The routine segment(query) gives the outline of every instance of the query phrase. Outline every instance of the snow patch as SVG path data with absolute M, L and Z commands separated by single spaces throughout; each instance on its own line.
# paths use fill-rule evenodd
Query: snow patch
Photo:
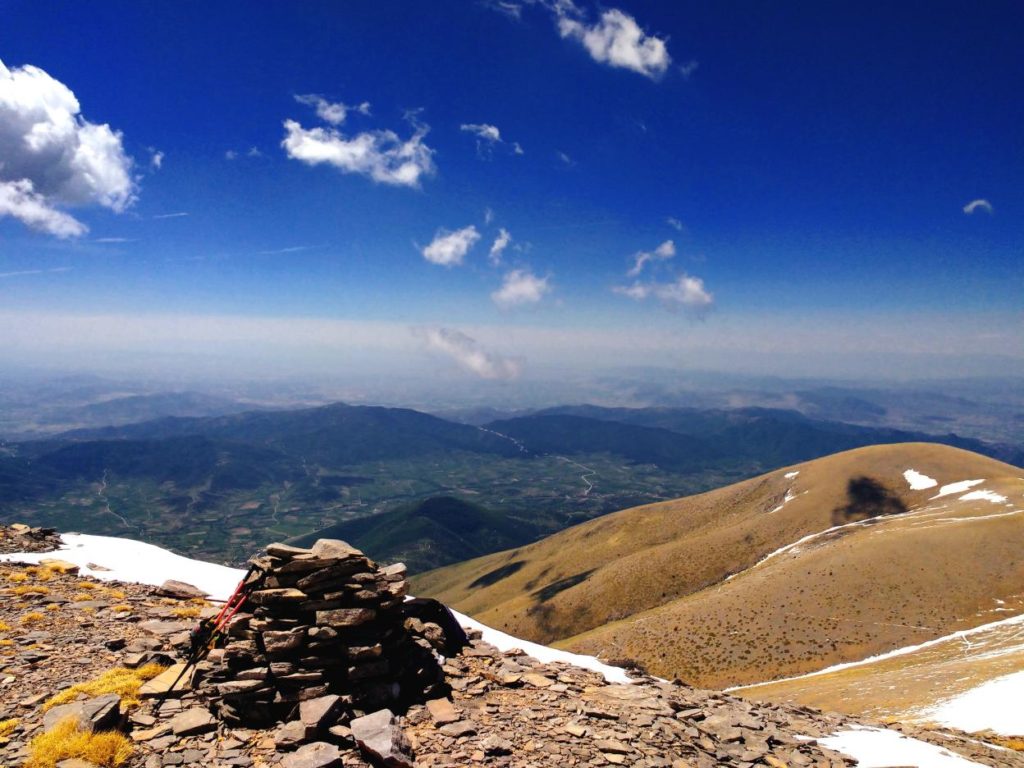
M 905 736 L 895 731 L 863 727 L 854 727 L 849 730 L 843 730 L 825 738 L 818 739 L 819 744 L 855 758 L 859 768 L 886 768 L 890 766 L 914 766 L 918 768 L 968 768 L 981 765 L 935 745 Z
M 469 617 L 452 610 L 453 614 L 463 627 L 481 630 L 482 639 L 504 652 L 517 647 L 530 656 L 544 663 L 560 662 L 595 671 L 603 675 L 609 683 L 633 683 L 632 679 L 628 677 L 623 669 L 605 664 L 593 657 L 566 652 L 520 639 L 489 627 Z
M 233 593 L 244 574 L 243 570 L 187 558 L 150 544 L 129 539 L 71 533 L 60 535 L 64 546 L 54 552 L 0 555 L 0 561 L 36 563 L 44 559 L 58 558 L 79 565 L 82 575 L 98 580 L 109 581 L 114 580 L 158 586 L 168 579 L 174 579 L 191 584 L 206 592 L 215 600 L 225 600 Z M 110 570 L 97 570 L 89 567 L 90 563 Z
M 796 478 L 799 474 L 799 471 L 793 471 L 786 473 L 784 476 L 785 479 L 792 479 Z
M 1007 497 L 988 490 L 983 490 L 972 491 L 959 497 L 960 501 L 985 500 L 994 503 L 1003 503 L 1007 501 Z
M 1006 736 L 1024 734 L 1024 707 L 1020 706 L 1024 698 L 1024 671 L 992 680 L 957 696 L 927 711 L 924 716 L 928 719 L 969 732 L 991 729 Z
M 903 474 L 909 485 L 912 490 L 923 490 L 934 487 L 939 484 L 936 480 L 913 469 L 908 469 Z
M 234 591 L 245 574 L 243 570 L 180 556 L 157 546 L 129 539 L 79 534 L 61 534 L 63 545 L 58 551 L 42 553 L 24 553 L 0 555 L 0 561 L 28 563 L 37 563 L 44 559 L 58 558 L 79 565 L 81 574 L 97 580 L 118 581 L 158 586 L 168 579 L 174 579 L 191 584 L 206 592 L 215 600 L 226 601 Z M 544 663 L 560 662 L 599 672 L 610 683 L 632 683 L 624 669 L 605 664 L 593 657 L 565 652 L 520 639 L 486 626 L 462 614 L 451 611 L 462 626 L 480 630 L 485 641 L 504 651 L 517 648 Z M 110 570 L 99 570 L 88 567 L 90 563 Z
M 782 503 L 775 508 L 770 510 L 769 514 L 775 513 L 779 511 L 789 502 L 796 498 L 796 494 L 793 493 L 792 490 L 787 490 Z
M 937 494 L 929 498 L 934 499 L 949 495 L 960 493 L 968 490 L 974 486 L 984 482 L 984 479 L 976 479 L 974 480 L 965 480 L 956 482 L 942 486 Z

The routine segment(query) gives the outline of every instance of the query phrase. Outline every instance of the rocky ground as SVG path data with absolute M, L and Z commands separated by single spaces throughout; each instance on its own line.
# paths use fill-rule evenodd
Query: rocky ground
M 714 766 L 846 766 L 854 763 L 814 741 L 852 723 L 851 719 L 803 708 L 754 704 L 728 695 L 645 678 L 632 685 L 609 685 L 599 674 L 563 664 L 543 664 L 519 652 L 501 652 L 478 639 L 443 665 L 453 695 L 415 706 L 397 718 L 320 730 L 326 725 L 316 703 L 302 708 L 298 721 L 286 727 L 264 730 L 229 728 L 218 722 L 199 692 L 187 691 L 154 711 L 161 678 L 143 688 L 141 704 L 133 707 L 117 695 L 80 697 L 61 710 L 42 711 L 45 700 L 74 683 L 92 679 L 113 667 L 174 662 L 197 615 L 216 612 L 183 591 L 177 598 L 160 595 L 151 587 L 111 583 L 99 584 L 53 569 L 1 564 L 0 579 L 0 721 L 17 721 L 0 740 L 0 765 L 19 766 L 27 759 L 29 742 L 64 714 L 75 714 L 86 727 L 122 727 L 136 747 L 126 766 L 202 766 L 206 768 L 316 768 L 377 765 L 443 767 L 474 765 L 520 767 L 629 765 L 639 768 L 710 768 Z M 898 726 L 917 738 L 924 738 L 987 766 L 1024 766 L 1024 754 L 993 749 L 961 734 Z M 61 768 L 84 768 L 74 763 Z
M 55 529 L 35 527 L 17 523 L 7 526 L 0 526 L 0 553 L 39 552 L 47 552 L 56 550 L 61 545 L 61 541 Z

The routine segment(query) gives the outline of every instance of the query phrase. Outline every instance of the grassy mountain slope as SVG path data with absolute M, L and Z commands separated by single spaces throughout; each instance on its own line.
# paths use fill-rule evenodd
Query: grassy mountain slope
M 455 497 L 441 496 L 406 505 L 372 516 L 344 522 L 291 540 L 296 546 L 309 546 L 319 538 L 339 538 L 351 543 L 377 560 L 388 562 L 404 561 L 413 573 L 468 559 L 533 540 L 539 531 L 535 523 L 528 520 L 516 519 Z
M 567 530 L 531 545 L 425 574 L 417 578 L 415 588 L 512 634 L 604 656 L 638 658 L 654 673 L 713 686 L 747 683 L 813 671 L 834 663 L 853 660 L 980 623 L 993 598 L 1008 599 L 1024 590 L 1024 517 L 1017 515 L 1024 489 L 1018 468 L 954 448 L 914 443 L 863 448 L 816 460 L 697 496 L 625 510 Z M 911 468 L 944 483 L 983 478 L 977 487 L 1008 496 L 1007 502 L 960 498 L 964 493 L 931 499 L 939 489 L 911 490 L 903 473 Z M 770 554 L 807 538 L 812 538 L 757 565 Z

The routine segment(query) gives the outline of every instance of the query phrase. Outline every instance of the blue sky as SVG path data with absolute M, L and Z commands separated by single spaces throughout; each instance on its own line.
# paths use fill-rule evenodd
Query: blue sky
M 379 1 L 289 4 L 4 2 L 0 78 L 0 320 L 8 329 L 0 348 L 13 361 L 85 366 L 107 358 L 158 367 L 158 348 L 245 361 L 254 372 L 274 350 L 303 348 L 295 370 L 366 365 L 500 379 L 566 366 L 595 370 L 618 362 L 815 375 L 878 375 L 876 360 L 905 352 L 907 374 L 1024 372 L 1021 289 L 1024 272 L 1024 58 L 1018 45 L 1024 10 L 1017 2 L 898 3 L 629 2 L 607 5 L 561 0 L 408 3 Z M 57 153 L 26 149 L 33 124 L 62 126 Z M 81 112 L 39 110 L 61 85 L 74 95 Z M 497 259 L 488 254 L 503 229 L 511 238 Z

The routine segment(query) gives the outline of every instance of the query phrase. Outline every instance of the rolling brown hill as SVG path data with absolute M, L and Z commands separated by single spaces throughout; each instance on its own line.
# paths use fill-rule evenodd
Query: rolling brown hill
M 488 624 L 526 638 L 612 659 L 637 659 L 652 673 L 715 688 L 797 675 L 924 641 L 995 620 L 991 612 L 1000 600 L 1000 619 L 1024 611 L 1024 470 L 965 451 L 935 444 L 913 443 L 863 448 L 800 464 L 705 494 L 622 511 L 567 530 L 530 545 L 423 574 L 413 582 L 417 593 L 436 597 Z

